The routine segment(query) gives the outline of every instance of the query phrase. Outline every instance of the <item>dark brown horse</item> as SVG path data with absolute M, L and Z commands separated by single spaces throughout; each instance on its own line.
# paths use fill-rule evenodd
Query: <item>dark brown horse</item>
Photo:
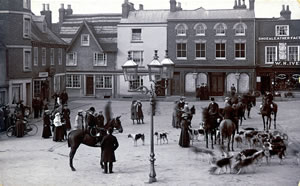
M 229 119 L 225 119 L 221 121 L 220 126 L 220 130 L 222 141 L 222 146 L 224 143 L 224 139 L 227 138 L 228 140 L 228 151 L 230 151 L 230 142 L 232 142 L 232 151 L 234 151 L 233 147 L 235 132 L 235 127 L 236 127 L 234 123 Z
M 216 143 L 216 132 L 219 125 L 218 119 L 222 120 L 221 119 L 221 116 L 219 116 L 213 117 L 209 115 L 209 111 L 207 107 L 203 108 L 202 107 L 202 111 L 203 123 L 204 123 L 203 128 L 205 132 L 206 144 L 206 148 L 208 148 L 208 136 L 210 133 L 211 139 L 211 147 L 213 150 L 213 135 L 215 138 L 215 145 Z
M 274 115 L 274 129 L 276 129 L 276 120 L 278 108 L 278 105 L 266 97 L 267 98 L 264 98 L 261 106 L 260 107 L 260 112 L 262 116 L 264 128 L 264 130 L 268 131 L 271 128 L 272 114 Z M 266 121 L 265 119 L 266 117 Z
M 111 128 L 118 130 L 118 132 L 122 133 L 124 131 L 123 130 L 120 119 L 121 116 L 120 116 L 113 119 L 106 125 L 102 128 L 98 129 L 99 133 L 99 134 L 94 137 L 90 135 L 90 131 L 85 131 L 80 129 L 72 131 L 68 134 L 68 147 L 72 147 L 71 148 L 69 156 L 69 164 L 73 172 L 77 170 L 73 167 L 73 159 L 78 148 L 80 144 L 84 144 L 91 147 L 101 147 L 96 145 L 97 143 L 101 142 L 104 136 L 107 135 L 107 131 L 110 127 Z M 102 166 L 101 157 L 100 159 L 100 164 L 102 168 Z

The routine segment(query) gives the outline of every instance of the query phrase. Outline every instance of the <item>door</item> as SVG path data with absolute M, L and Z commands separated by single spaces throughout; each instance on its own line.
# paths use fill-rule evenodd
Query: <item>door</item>
M 164 90 L 165 84 L 165 79 L 161 79 L 163 80 L 159 81 L 156 83 L 155 92 L 157 96 L 165 96 L 165 88 Z
M 180 95 L 180 74 L 179 72 L 175 72 L 172 80 L 171 81 L 171 94 L 174 95 Z
M 224 94 L 224 73 L 211 73 L 210 79 L 211 77 L 210 86 L 210 95 L 213 96 L 223 96 Z
M 31 106 L 32 101 L 31 98 L 31 84 L 30 83 L 26 83 L 26 103 L 24 104 Z
M 92 96 L 94 93 L 94 87 L 93 76 L 87 76 L 86 79 L 86 95 L 88 96 Z
M 270 83 L 271 85 L 270 80 L 270 76 L 261 76 L 261 94 L 262 94 L 264 95 L 266 91 L 270 91 L 271 89 Z

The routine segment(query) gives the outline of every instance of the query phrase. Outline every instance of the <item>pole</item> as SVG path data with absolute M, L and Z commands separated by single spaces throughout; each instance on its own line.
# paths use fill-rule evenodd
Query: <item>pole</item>
M 155 160 L 154 147 L 154 136 L 153 138 L 154 132 L 153 118 L 154 112 L 154 95 L 155 94 L 151 93 L 150 101 L 151 107 L 151 118 L 150 123 L 151 121 L 150 136 L 150 141 L 151 145 L 150 152 L 150 170 L 149 179 L 149 183 L 152 183 L 157 181 L 156 179 L 156 175 L 154 165 Z

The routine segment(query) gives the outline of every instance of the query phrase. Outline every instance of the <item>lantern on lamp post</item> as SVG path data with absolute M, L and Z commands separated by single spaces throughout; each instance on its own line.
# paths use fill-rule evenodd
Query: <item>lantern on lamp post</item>
M 169 80 L 173 78 L 174 68 L 174 63 L 169 59 L 167 51 L 166 52 L 166 58 L 160 63 L 158 59 L 157 50 L 155 50 L 155 52 L 153 60 L 147 65 L 148 67 L 149 80 L 153 82 L 155 84 L 163 78 Z M 147 87 L 143 86 L 142 86 L 138 88 L 139 90 L 144 89 L 146 89 L 145 94 L 150 94 L 151 113 L 150 124 L 151 122 L 150 129 L 150 164 L 149 183 L 157 182 L 156 178 L 156 174 L 154 166 L 155 159 L 154 148 L 154 122 L 153 118 L 155 110 L 155 98 L 156 96 L 155 91 L 151 83 L 150 91 Z M 130 54 L 128 58 L 128 59 L 122 67 L 125 80 L 126 81 L 136 80 L 137 78 L 138 69 L 138 65 L 131 59 Z M 164 89 L 168 87 L 163 87 Z

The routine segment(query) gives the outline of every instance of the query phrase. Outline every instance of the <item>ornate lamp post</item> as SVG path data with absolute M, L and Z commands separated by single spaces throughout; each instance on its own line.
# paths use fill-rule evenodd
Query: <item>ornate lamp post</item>
M 168 57 L 167 50 L 166 53 L 166 59 L 164 59 L 161 64 L 158 59 L 157 50 L 155 50 L 155 52 L 154 59 L 148 64 L 148 68 L 149 80 L 153 82 L 155 84 L 163 78 L 168 80 L 173 78 L 174 68 L 174 64 Z M 142 86 L 136 89 L 141 90 L 145 89 L 144 93 L 150 95 L 151 112 L 151 116 L 150 121 L 151 122 L 150 129 L 150 164 L 149 183 L 157 182 L 156 178 L 156 174 L 154 166 L 155 159 L 154 148 L 154 118 L 155 98 L 156 97 L 155 90 L 151 83 L 150 91 L 147 87 L 143 86 Z M 129 55 L 128 59 L 123 66 L 122 65 L 125 80 L 126 81 L 136 80 L 138 76 L 137 75 L 137 64 L 132 61 L 130 56 Z M 167 87 L 162 87 L 165 88 Z

